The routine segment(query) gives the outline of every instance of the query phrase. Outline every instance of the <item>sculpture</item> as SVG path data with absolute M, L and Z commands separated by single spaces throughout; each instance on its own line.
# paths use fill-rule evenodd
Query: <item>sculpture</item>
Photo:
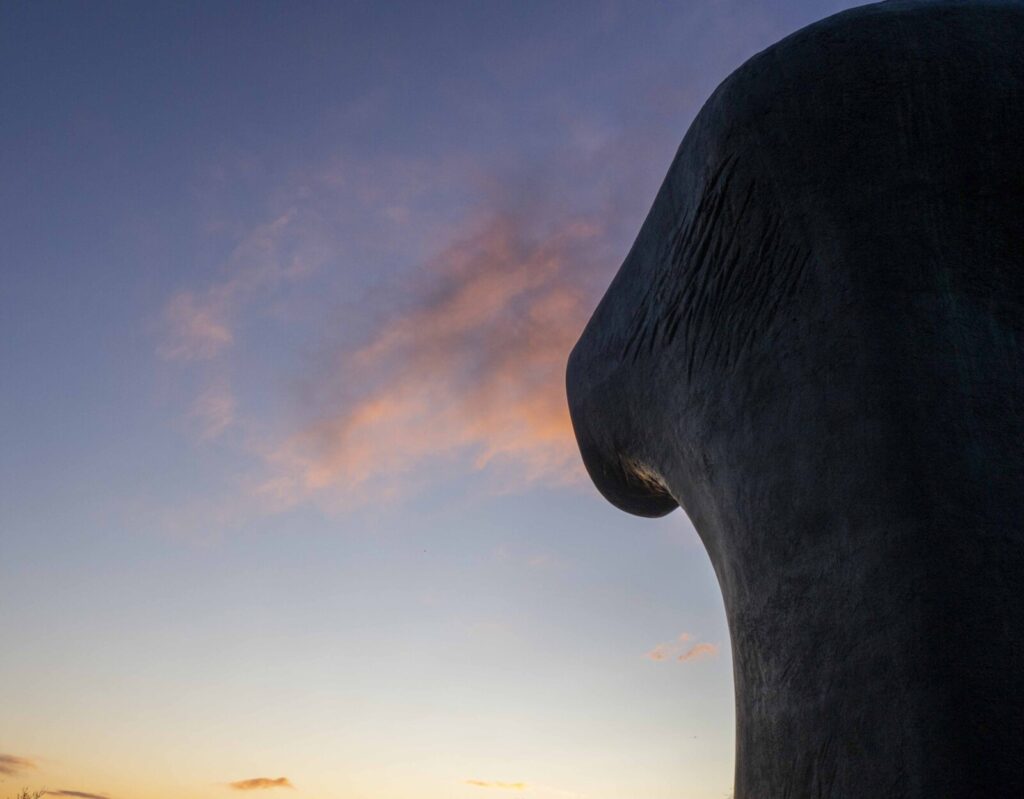
M 571 355 L 566 376 L 570 409 L 581 453 L 596 486 L 611 502 L 630 513 L 659 517 L 681 504 L 704 541 L 723 593 L 733 650 L 737 722 L 736 799 L 1024 796 L 1024 2 L 909 0 L 860 7 L 809 26 L 753 57 L 718 87 L 689 129 L 633 247 Z

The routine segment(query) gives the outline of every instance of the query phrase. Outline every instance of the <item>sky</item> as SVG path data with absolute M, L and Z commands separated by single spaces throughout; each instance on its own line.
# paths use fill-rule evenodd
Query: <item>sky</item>
M 563 386 L 565 358 L 636 235 L 686 128 L 715 86 L 747 58 L 792 31 L 853 4 L 820 0 L 681 0 L 677 2 L 479 2 L 0 3 L 0 783 L 0 799 L 26 788 L 85 799 L 213 799 L 248 794 L 335 799 L 721 799 L 731 793 L 734 737 L 730 648 L 720 593 L 701 543 L 681 510 L 657 521 L 632 518 L 604 502 L 584 475 L 568 421 Z

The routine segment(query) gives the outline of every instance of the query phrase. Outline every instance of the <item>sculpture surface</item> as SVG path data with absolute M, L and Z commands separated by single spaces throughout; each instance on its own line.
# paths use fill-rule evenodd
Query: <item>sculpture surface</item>
M 718 87 L 687 132 L 640 234 L 570 357 L 566 382 L 580 452 L 597 487 L 612 503 L 634 514 L 658 517 L 682 505 L 706 546 L 722 590 L 732 639 L 737 718 L 736 799 L 1024 796 L 1024 3 L 995 0 L 920 2 L 878 3 L 848 11 L 801 30 L 751 59 Z

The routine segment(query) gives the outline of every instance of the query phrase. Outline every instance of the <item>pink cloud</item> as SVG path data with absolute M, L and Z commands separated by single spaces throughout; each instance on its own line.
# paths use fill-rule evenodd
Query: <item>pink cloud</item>
M 690 633 L 682 632 L 675 641 L 659 644 L 646 654 L 647 658 L 657 661 L 662 661 L 673 657 L 674 653 L 679 650 L 681 644 L 691 640 L 693 636 Z
M 581 285 L 581 273 L 593 267 L 587 251 L 601 230 L 584 220 L 569 221 L 539 236 L 514 215 L 501 215 L 452 244 L 426 266 L 406 301 L 404 311 L 385 317 L 362 344 L 341 350 L 336 363 L 343 386 L 321 416 L 266 453 L 275 475 L 258 487 L 256 492 L 281 507 L 318 494 L 329 494 L 342 501 L 403 495 L 416 478 L 413 473 L 434 475 L 454 462 L 476 471 L 495 466 L 507 482 L 572 482 L 582 474 L 564 399 L 564 362 L 590 311 L 593 302 Z M 334 384 L 337 373 L 323 376 L 323 385 Z
M 702 657 L 715 656 L 718 652 L 718 647 L 710 643 L 699 643 L 678 656 L 677 660 L 683 662 L 694 660 Z
M 628 227 L 617 204 L 567 203 L 569 188 L 612 170 L 636 177 L 635 151 L 534 172 L 511 181 L 470 162 L 365 166 L 356 161 L 334 161 L 276 193 L 275 199 L 290 210 L 244 235 L 209 285 L 188 287 L 166 303 L 159 355 L 187 365 L 206 388 L 190 405 L 187 424 L 202 441 L 219 440 L 228 429 L 238 432 L 220 446 L 241 446 L 250 466 L 229 476 L 227 494 L 205 502 L 233 527 L 247 518 L 312 502 L 327 512 L 400 501 L 451 478 L 479 472 L 474 490 L 517 491 L 529 485 L 587 485 L 565 407 L 564 370 L 567 356 L 623 253 L 616 243 Z M 237 378 L 255 361 L 268 371 L 260 390 L 273 393 L 286 384 L 298 390 L 289 415 L 268 395 L 251 402 L 219 389 L 233 376 L 236 393 L 249 384 Z M 262 362 L 251 337 L 273 325 L 296 327 L 281 340 L 302 343 L 282 375 L 280 351 Z M 166 526 L 193 531 L 199 503 L 191 499 L 169 511 Z M 224 525 L 203 519 L 201 532 Z
M 699 643 L 689 646 L 689 642 L 693 640 L 693 635 L 684 632 L 673 641 L 660 644 L 644 655 L 649 659 L 660 662 L 674 659 L 678 661 L 685 662 L 702 657 L 717 655 L 718 647 L 710 643 Z

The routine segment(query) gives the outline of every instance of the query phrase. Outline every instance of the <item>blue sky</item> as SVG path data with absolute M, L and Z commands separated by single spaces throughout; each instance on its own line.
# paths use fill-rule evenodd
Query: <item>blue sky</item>
M 283 778 L 308 797 L 458 797 L 500 793 L 618 799 L 725 796 L 732 783 L 732 673 L 721 601 L 705 554 L 682 512 L 655 522 L 628 517 L 607 506 L 585 480 L 568 430 L 560 380 L 567 351 L 630 246 L 685 129 L 713 88 L 748 56 L 848 3 L 695 1 L 672 3 L 6 3 L 0 11 L 0 221 L 2 236 L 0 519 L 0 691 L 0 794 L 27 785 L 116 797 L 221 796 L 242 780 Z

